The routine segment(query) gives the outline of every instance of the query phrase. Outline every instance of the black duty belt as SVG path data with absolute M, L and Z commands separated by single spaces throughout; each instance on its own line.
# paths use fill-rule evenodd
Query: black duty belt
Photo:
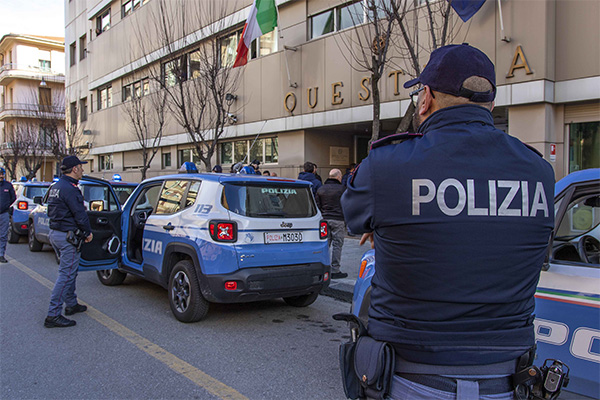
M 474 381 L 478 382 L 480 395 L 488 395 L 511 392 L 513 391 L 513 385 L 511 376 L 496 378 L 481 379 L 469 378 L 454 378 L 436 375 L 413 374 L 405 373 L 398 373 L 397 375 L 412 382 L 427 386 L 439 390 L 452 393 L 457 393 L 457 379 L 463 380 Z

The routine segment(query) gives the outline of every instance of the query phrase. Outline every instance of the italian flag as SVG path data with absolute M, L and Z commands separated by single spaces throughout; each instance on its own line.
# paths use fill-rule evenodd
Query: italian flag
M 273 31 L 277 24 L 277 12 L 275 0 L 255 0 L 251 7 L 249 15 L 245 25 L 238 45 L 236 58 L 233 67 L 246 65 L 248 57 L 248 50 L 253 40 L 269 32 Z

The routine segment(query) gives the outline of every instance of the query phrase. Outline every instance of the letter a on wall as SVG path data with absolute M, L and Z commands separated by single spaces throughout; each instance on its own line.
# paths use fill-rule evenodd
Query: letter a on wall
M 524 53 L 521 46 L 519 45 L 516 50 L 508 73 L 505 78 L 510 78 L 514 77 L 514 70 L 522 68 L 526 68 L 525 69 L 527 75 L 533 74 L 528 64 Z M 520 63 L 519 61 L 520 58 Z

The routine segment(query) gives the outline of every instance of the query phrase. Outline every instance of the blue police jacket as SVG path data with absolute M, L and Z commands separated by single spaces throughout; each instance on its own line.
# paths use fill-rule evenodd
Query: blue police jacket
M 516 359 L 534 345 L 533 313 L 535 292 L 553 225 L 554 174 L 551 166 L 534 150 L 494 127 L 491 113 L 485 108 L 474 105 L 462 105 L 441 109 L 431 115 L 420 127 L 421 135 L 400 143 L 377 147 L 377 142 L 350 181 L 341 203 L 350 230 L 356 233 L 375 232 L 376 272 L 373 276 L 368 331 L 375 339 L 392 342 L 399 356 L 411 362 L 440 365 L 483 365 Z
M 240 170 L 240 173 L 247 174 L 256 174 L 256 172 L 254 168 L 250 165 L 248 165 L 244 167 Z
M 16 195 L 13 187 L 11 183 L 3 179 L 0 183 L 0 214 L 8 212 L 12 204 L 16 199 Z
M 88 216 L 85 209 L 83 196 L 77 185 L 79 181 L 63 174 L 60 180 L 51 186 L 49 190 L 48 205 L 48 215 L 50 219 L 49 225 L 51 229 L 64 232 L 73 231 L 79 228 L 87 237 L 91 232 L 91 228 Z
M 316 194 L 317 190 L 323 185 L 321 181 L 318 179 L 314 173 L 306 172 L 300 172 L 298 178 L 296 179 L 307 181 L 312 183 L 312 188 L 313 194 Z

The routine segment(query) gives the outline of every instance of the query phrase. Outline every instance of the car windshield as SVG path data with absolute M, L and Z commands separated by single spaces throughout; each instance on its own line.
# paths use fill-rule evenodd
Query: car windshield
M 309 187 L 305 186 L 295 185 L 257 184 L 228 183 L 224 185 L 222 201 L 223 206 L 234 213 L 250 217 L 269 218 L 303 218 L 315 216 L 317 212 Z
M 589 195 L 578 198 L 569 205 L 563 218 L 558 228 L 555 236 L 555 240 L 568 241 L 582 235 L 588 234 L 593 230 L 597 228 L 600 223 L 600 196 L 596 195 Z
M 24 192 L 24 196 L 28 198 L 32 199 L 35 197 L 39 196 L 43 197 L 46 193 L 48 190 L 48 186 L 26 186 Z

